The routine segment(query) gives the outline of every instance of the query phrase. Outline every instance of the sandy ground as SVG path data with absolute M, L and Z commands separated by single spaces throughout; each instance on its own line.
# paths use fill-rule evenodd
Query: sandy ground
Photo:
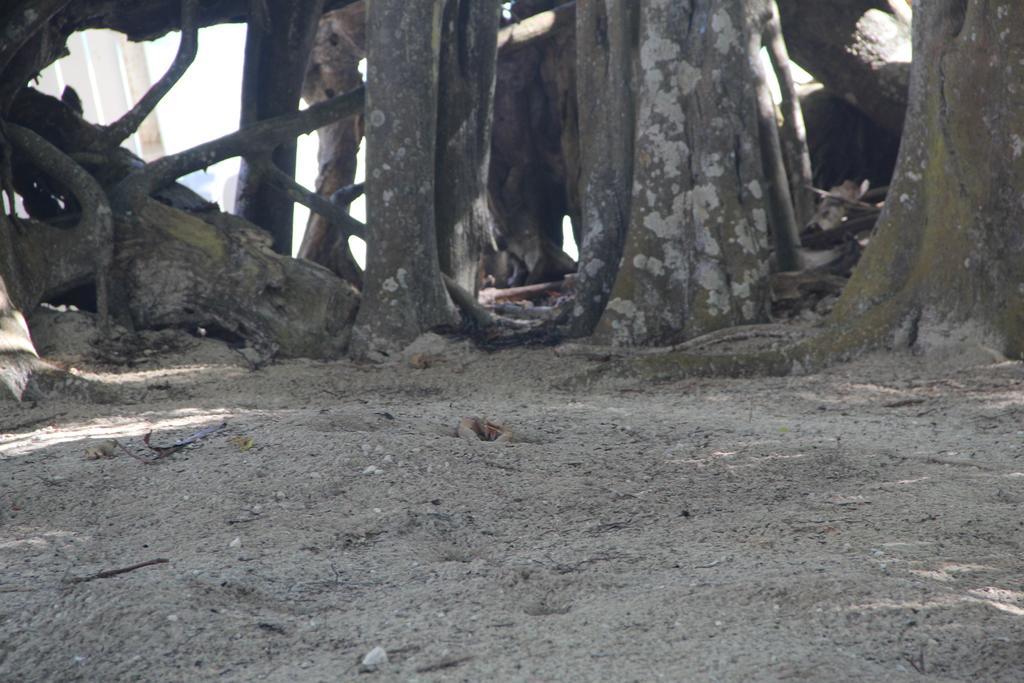
M 606 364 L 536 348 L 488 354 L 451 342 L 418 359 L 382 367 L 291 360 L 252 371 L 244 357 L 220 343 L 167 332 L 146 339 L 156 350 L 119 367 L 97 364 L 68 322 L 40 342 L 50 356 L 119 388 L 117 404 L 0 404 L 0 680 L 453 681 L 1024 681 L 1024 369 L 1019 363 L 933 362 L 905 355 L 873 357 L 810 376 L 745 380 L 702 379 L 656 384 L 599 372 Z M 151 455 L 141 437 L 163 446 L 224 420 L 225 429 L 152 465 L 118 451 L 113 459 L 86 460 L 86 449 L 113 437 L 137 456 Z M 490 417 L 513 434 L 509 443 L 470 442 L 454 435 L 464 416 Z M 362 659 L 379 646 L 388 660 L 361 673 Z M 159 559 L 168 561 L 103 578 L 98 573 Z

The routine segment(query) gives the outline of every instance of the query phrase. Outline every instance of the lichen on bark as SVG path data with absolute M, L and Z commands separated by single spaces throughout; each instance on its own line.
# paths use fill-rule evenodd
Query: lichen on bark
M 694 0 L 687 2 L 652 0 L 641 9 L 639 98 L 630 227 L 622 263 L 608 306 L 594 333 L 597 340 L 626 346 L 671 343 L 723 327 L 765 320 L 767 308 L 767 237 L 755 114 L 750 91 L 764 5 L 733 0 Z

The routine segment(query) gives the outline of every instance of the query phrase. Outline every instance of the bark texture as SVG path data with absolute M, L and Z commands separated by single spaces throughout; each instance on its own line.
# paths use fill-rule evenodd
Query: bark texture
M 444 287 L 440 270 L 435 227 L 435 144 L 437 137 L 438 68 L 443 0 L 431 0 L 410 4 L 400 0 L 372 0 L 368 17 L 368 64 L 366 120 L 368 178 L 366 184 L 368 234 L 367 265 L 364 280 L 363 297 L 353 338 L 353 353 L 359 357 L 396 351 L 426 330 L 458 321 L 457 312 Z
M 528 272 L 526 282 L 533 283 L 556 280 L 575 269 L 575 264 L 562 250 L 562 221 L 568 214 L 578 226 L 578 137 L 576 116 L 574 31 L 561 31 L 546 40 L 528 43 L 517 49 L 500 53 L 494 107 L 494 134 L 488 182 L 500 231 L 499 246 L 523 260 Z M 522 19 L 551 9 L 558 4 L 552 0 L 521 0 L 513 5 L 514 18 Z
M 338 94 L 352 90 L 362 84 L 362 76 L 358 69 L 358 62 L 366 56 L 365 26 L 366 22 L 365 3 L 361 2 L 346 9 L 325 14 L 320 21 L 303 86 L 303 98 L 310 104 L 327 100 Z M 358 148 L 363 136 L 363 119 L 362 114 L 330 124 L 318 130 L 319 142 L 318 156 L 319 172 L 316 183 L 317 193 L 328 198 L 336 191 L 353 183 L 356 175 Z M 343 278 L 358 286 L 362 285 L 362 272 L 352 257 L 348 243 L 348 234 L 319 214 L 312 212 L 297 255 L 325 266 Z
M 888 5 L 877 0 L 778 0 L 784 33 L 790 53 L 794 60 L 832 91 L 856 106 L 891 133 L 898 134 L 902 128 L 906 111 L 910 66 L 910 27 L 898 17 L 877 8 Z
M 136 218 L 122 218 L 118 223 L 118 285 L 126 295 L 124 303 L 134 325 L 139 328 L 198 325 L 216 328 L 246 341 L 266 356 L 336 357 L 345 351 L 360 297 L 353 287 L 318 265 L 274 253 L 267 235 L 240 218 L 214 211 L 197 217 L 149 200 Z
M 324 0 L 255 0 L 257 4 L 264 3 L 266 16 L 254 16 L 250 19 L 246 41 L 242 93 L 241 128 L 274 117 L 298 110 L 303 80 Z M 296 158 L 296 142 L 291 140 L 278 146 L 267 158 L 243 159 L 238 182 L 236 213 L 272 233 L 275 251 L 288 255 L 292 254 L 293 201 L 282 193 L 274 191 L 258 170 L 258 163 L 272 163 L 290 177 L 294 177 Z
M 767 227 L 753 90 L 755 61 L 766 5 L 735 0 L 651 0 L 642 6 L 640 42 L 640 85 L 630 229 L 619 274 L 607 307 L 594 333 L 598 340 L 623 345 L 669 344 L 723 327 L 765 320 L 767 305 Z
M 494 224 L 487 197 L 487 174 L 489 168 L 496 66 L 497 41 L 500 13 L 499 4 L 470 0 L 448 0 L 444 11 L 439 83 L 436 176 L 436 222 L 440 268 L 467 292 L 475 293 L 479 285 L 478 274 L 480 259 L 484 252 L 494 250 Z
M 14 228 L 7 216 L 0 212 L 0 400 L 11 398 L 21 400 L 33 373 L 41 366 L 24 317 L 20 309 L 24 304 L 25 295 L 18 291 L 22 281 L 19 265 L 13 248 L 12 235 Z
M 636 100 L 635 89 L 638 81 L 636 45 L 639 9 L 636 3 L 625 0 L 599 0 L 580 4 L 576 11 L 577 80 L 580 150 L 579 198 L 581 211 L 579 268 L 576 283 L 576 300 L 571 319 L 571 331 L 574 336 L 586 336 L 592 332 L 605 307 L 617 274 L 629 223 L 633 173 L 633 147 Z
M 939 0 L 915 5 L 914 31 L 915 53 L 908 114 L 895 178 L 875 235 L 835 310 L 837 320 L 869 320 L 894 343 L 924 348 L 963 338 L 978 342 L 1018 359 L 1024 351 L 1024 236 L 1019 219 L 1024 208 L 1024 48 L 1024 5 L 1014 0 Z

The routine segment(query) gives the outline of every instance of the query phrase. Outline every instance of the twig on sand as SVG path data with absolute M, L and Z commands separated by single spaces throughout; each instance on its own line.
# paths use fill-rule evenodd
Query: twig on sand
M 97 573 L 81 577 L 74 577 L 68 580 L 68 583 L 82 583 L 98 579 L 111 578 L 111 577 L 126 573 L 149 566 L 168 563 L 170 559 L 162 558 L 158 558 L 135 564 L 125 567 L 102 571 Z

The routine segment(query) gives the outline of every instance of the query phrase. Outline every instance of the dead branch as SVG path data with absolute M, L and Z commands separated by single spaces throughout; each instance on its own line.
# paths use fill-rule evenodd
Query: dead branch
M 332 200 L 326 199 L 319 194 L 309 191 L 274 165 L 268 158 L 257 165 L 258 172 L 262 174 L 263 178 L 293 201 L 301 204 L 321 215 L 334 224 L 348 237 L 354 236 L 366 240 L 366 225 L 354 218 Z
M 134 107 L 115 122 L 105 127 L 101 135 L 102 147 L 116 147 L 136 131 L 157 105 L 177 83 L 195 59 L 198 48 L 198 29 L 197 20 L 198 0 L 181 0 L 181 36 L 177 53 L 171 65 L 159 81 L 150 88 Z
M 112 204 L 128 211 L 154 191 L 184 175 L 228 158 L 268 151 L 286 141 L 357 113 L 364 107 L 366 90 L 361 86 L 354 90 L 314 105 L 304 110 L 264 120 L 236 132 L 178 153 L 164 157 L 131 174 L 114 187 L 111 193 Z
M 449 294 L 456 305 L 466 313 L 476 324 L 481 329 L 489 327 L 495 324 L 495 319 L 492 313 L 479 303 L 473 295 L 464 289 L 447 274 L 442 273 L 442 277 Z
M 109 271 L 113 258 L 114 227 L 111 206 L 103 189 L 93 176 L 50 142 L 30 129 L 8 122 L 7 133 L 13 145 L 37 167 L 69 189 L 82 207 L 80 225 L 92 241 L 95 260 L 96 305 L 101 331 L 109 331 L 109 300 L 108 285 Z
M 498 36 L 498 49 L 507 53 L 551 37 L 564 30 L 574 26 L 575 20 L 575 2 L 570 2 L 550 10 L 533 15 L 520 22 L 508 26 L 500 30 Z
M 789 55 L 782 30 L 777 0 L 771 0 L 770 5 L 771 14 L 766 26 L 764 42 L 780 87 L 783 119 L 781 130 L 781 143 L 789 178 L 797 226 L 804 225 L 814 213 L 814 199 L 806 187 L 812 184 L 812 166 L 808 146 L 804 119 L 799 97 L 793 80 Z
M 220 424 L 202 429 L 185 438 L 178 440 L 170 446 L 157 446 L 150 443 L 152 432 L 147 433 L 143 438 L 144 444 L 151 450 L 156 453 L 156 456 L 149 458 L 145 458 L 134 456 L 141 461 L 149 464 L 167 457 L 182 450 L 188 446 L 201 440 L 223 429 L 228 425 L 225 421 Z
M 68 583 L 77 584 L 99 579 L 111 578 L 111 577 L 137 570 L 142 568 L 155 565 L 168 563 L 170 559 L 164 558 L 158 558 L 138 563 L 125 567 L 102 571 L 94 574 L 81 577 L 74 577 L 68 580 Z

